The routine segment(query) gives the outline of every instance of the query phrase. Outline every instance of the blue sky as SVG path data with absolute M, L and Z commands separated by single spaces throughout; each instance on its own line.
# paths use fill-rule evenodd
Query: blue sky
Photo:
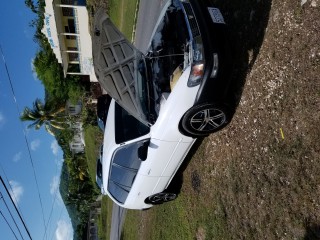
M 62 153 L 54 138 L 42 129 L 37 131 L 33 129 L 27 129 L 28 122 L 21 123 L 18 116 L 25 106 L 31 107 L 36 98 L 44 99 L 44 89 L 41 83 L 36 77 L 32 70 L 32 62 L 38 47 L 33 40 L 34 29 L 29 27 L 29 23 L 36 17 L 25 5 L 23 0 L 16 0 L 12 1 L 5 1 L 0 8 L 0 42 L 2 50 L 10 75 L 15 95 L 14 99 L 2 56 L 0 62 L 0 142 L 1 146 L 0 173 L 8 188 L 10 184 L 16 200 L 32 238 L 33 239 L 61 239 L 66 240 L 71 239 L 73 234 L 69 217 L 62 202 L 58 189 L 60 172 L 62 160 Z M 22 239 L 4 203 L 7 204 L 20 229 L 23 239 L 30 239 L 23 229 L 20 221 L 15 212 L 3 186 L 0 183 L 0 191 L 4 197 L 0 202 L 0 209 L 5 218 L 0 215 L 0 227 L 1 239 L 11 240 L 16 238 L 10 229 L 12 228 L 18 239 Z M 24 131 L 29 144 L 33 168 L 25 139 Z M 37 179 L 39 188 L 36 186 L 35 175 Z M 43 206 L 41 209 L 40 198 Z M 9 222 L 10 228 L 5 220 Z

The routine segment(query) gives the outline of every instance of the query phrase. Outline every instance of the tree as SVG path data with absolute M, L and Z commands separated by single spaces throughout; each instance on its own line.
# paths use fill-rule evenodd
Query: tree
M 34 1 L 32 0 L 25 0 L 25 5 L 29 8 L 30 8 L 33 13 L 39 14 L 43 13 L 44 8 L 45 4 L 45 1 L 43 0 Z
M 51 134 L 54 136 L 55 134 L 61 130 L 66 128 L 67 125 L 65 116 L 61 115 L 63 111 L 64 113 L 65 107 L 58 107 L 54 105 L 48 104 L 47 102 L 43 104 L 40 99 L 36 99 L 34 103 L 33 102 L 33 107 L 31 110 L 29 107 L 25 107 L 25 108 L 20 117 L 21 121 L 33 121 L 33 123 L 28 126 L 28 128 L 32 128 L 33 126 L 37 131 L 43 125 L 44 125 L 46 130 Z

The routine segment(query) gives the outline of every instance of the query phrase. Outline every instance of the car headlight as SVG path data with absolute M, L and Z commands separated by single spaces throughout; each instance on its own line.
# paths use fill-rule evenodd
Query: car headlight
M 200 36 L 194 38 L 192 44 L 193 50 L 192 55 L 192 59 L 191 70 L 187 86 L 190 87 L 197 86 L 201 82 L 204 72 L 205 65 L 204 58 L 203 44 Z
M 202 63 L 198 63 L 196 64 L 192 64 L 191 72 L 189 78 L 187 86 L 190 87 L 196 86 L 197 85 L 201 82 L 203 76 L 204 70 L 204 64 Z

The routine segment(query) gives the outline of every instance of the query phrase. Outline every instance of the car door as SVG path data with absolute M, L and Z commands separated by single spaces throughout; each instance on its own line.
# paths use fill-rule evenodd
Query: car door
M 154 188 L 152 193 L 162 192 L 167 186 L 176 172 L 183 161 L 185 157 L 193 143 L 194 142 L 189 142 L 177 141 L 168 141 L 151 138 L 148 149 L 148 155 L 146 160 L 142 164 L 139 173 L 140 174 L 149 178 L 148 182 L 149 181 L 154 184 Z

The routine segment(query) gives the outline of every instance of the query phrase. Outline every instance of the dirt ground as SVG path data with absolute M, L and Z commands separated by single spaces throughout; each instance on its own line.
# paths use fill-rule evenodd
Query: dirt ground
M 320 130 L 320 5 L 320 0 L 248 0 L 242 1 L 230 0 L 228 1 L 215 1 L 225 15 L 225 20 L 230 26 L 235 62 L 232 72 L 236 95 L 241 98 L 232 121 L 227 128 L 200 141 L 198 147 L 184 173 L 181 195 L 186 198 L 189 215 L 197 216 L 197 212 L 192 206 L 204 204 L 208 209 L 221 208 L 229 238 L 234 239 L 320 239 L 320 146 L 319 142 Z M 209 239 L 204 226 L 200 226 L 194 239 Z M 142 213 L 142 231 L 148 224 L 148 213 Z

